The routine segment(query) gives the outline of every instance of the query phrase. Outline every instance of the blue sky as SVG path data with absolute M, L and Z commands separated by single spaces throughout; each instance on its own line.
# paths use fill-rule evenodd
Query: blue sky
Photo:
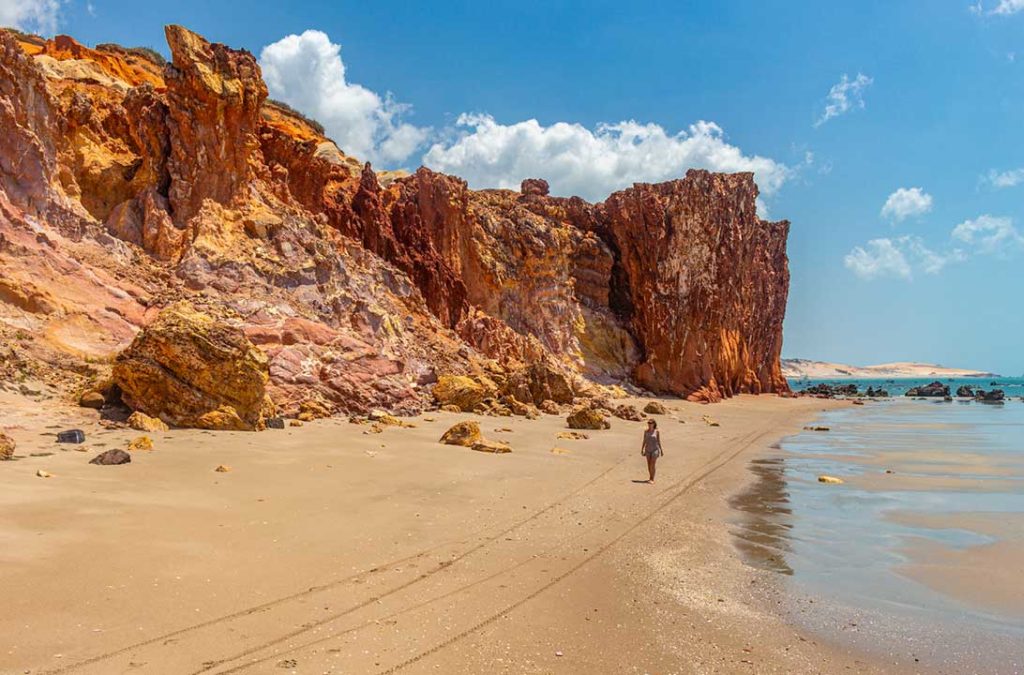
M 821 3 L 793 1 L 624 3 L 601 2 L 300 3 L 67 1 L 51 13 L 14 19 L 26 23 L 42 21 L 91 45 L 102 41 L 154 47 L 165 53 L 162 24 L 179 22 L 213 39 L 260 54 L 273 93 L 321 119 L 346 148 L 385 166 L 429 165 L 466 176 L 475 186 L 517 184 L 523 173 L 550 179 L 555 190 L 596 198 L 630 180 L 663 180 L 697 163 L 724 170 L 755 169 L 770 217 L 790 219 L 791 292 L 785 331 L 785 355 L 866 364 L 897 360 L 922 360 L 1018 375 L 1024 371 L 1021 337 L 1024 333 L 1024 42 L 1024 0 Z M 27 4 L 53 7 L 56 0 L 0 0 L 0 20 Z M 310 77 L 303 70 L 312 59 L 318 67 Z

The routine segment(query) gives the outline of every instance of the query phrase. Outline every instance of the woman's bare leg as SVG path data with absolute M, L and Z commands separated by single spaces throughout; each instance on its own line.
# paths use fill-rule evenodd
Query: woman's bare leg
M 649 456 L 647 459 L 648 468 L 650 477 L 649 480 L 650 483 L 654 483 L 656 470 L 656 458 Z

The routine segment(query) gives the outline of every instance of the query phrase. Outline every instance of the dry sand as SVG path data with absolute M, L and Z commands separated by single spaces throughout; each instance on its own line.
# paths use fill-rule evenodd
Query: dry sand
M 740 563 L 729 533 L 728 497 L 750 478 L 746 461 L 835 402 L 743 396 L 712 407 L 669 401 L 671 415 L 659 417 L 666 451 L 653 487 L 638 454 L 642 424 L 613 419 L 611 431 L 590 431 L 588 440 L 556 440 L 565 418 L 479 418 L 486 436 L 511 442 L 514 453 L 496 456 L 436 443 L 444 429 L 469 415 L 438 413 L 411 420 L 418 426 L 375 434 L 341 420 L 323 420 L 300 427 L 252 434 L 183 430 L 154 434 L 155 450 L 134 453 L 130 466 L 91 466 L 86 461 L 105 448 L 122 447 L 139 432 L 101 429 L 94 412 L 0 394 L 0 424 L 18 443 L 19 460 L 0 464 L 0 673 L 113 673 L 634 672 L 641 673 L 893 671 L 893 664 L 868 661 L 800 633 L 773 611 L 785 591 L 776 575 Z M 87 431 L 86 453 L 54 444 L 52 432 L 75 425 Z M 721 421 L 719 428 L 702 423 L 704 413 Z

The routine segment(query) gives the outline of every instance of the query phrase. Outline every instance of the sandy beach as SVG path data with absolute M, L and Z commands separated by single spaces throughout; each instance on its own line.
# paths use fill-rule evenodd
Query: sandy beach
M 18 442 L 20 460 L 0 464 L 2 632 L 1 672 L 22 673 L 429 672 L 817 672 L 891 670 L 892 664 L 869 663 L 797 632 L 770 609 L 780 601 L 774 575 L 742 564 L 729 537 L 727 497 L 750 478 L 745 461 L 834 402 L 744 396 L 713 407 L 669 401 L 669 415 L 660 417 L 666 449 L 656 485 L 648 485 L 638 449 L 641 423 L 613 420 L 612 430 L 588 432 L 589 440 L 557 439 L 565 418 L 478 418 L 486 436 L 511 442 L 514 453 L 494 456 L 436 442 L 444 429 L 469 415 L 441 413 L 412 418 L 415 428 L 387 428 L 380 435 L 338 418 L 258 433 L 179 430 L 154 435 L 154 450 L 134 453 L 131 465 L 103 467 L 86 463 L 102 449 L 125 446 L 139 432 L 102 429 L 92 411 L 72 407 L 57 409 L 4 393 L 4 428 Z M 53 431 L 73 425 L 87 431 L 87 449 L 54 444 Z M 704 414 L 712 414 L 722 426 L 705 425 Z

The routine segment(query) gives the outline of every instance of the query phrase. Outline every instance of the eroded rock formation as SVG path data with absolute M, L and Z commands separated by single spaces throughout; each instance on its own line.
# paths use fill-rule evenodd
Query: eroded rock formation
M 653 391 L 712 401 L 741 392 L 788 391 L 778 365 L 789 272 L 785 254 L 787 224 L 762 221 L 755 214 L 756 187 L 751 174 L 724 175 L 692 170 L 683 179 L 657 185 L 637 184 L 600 204 L 550 196 L 545 180 L 525 179 L 521 190 L 470 190 L 463 180 L 421 168 L 414 173 L 380 172 L 345 154 L 315 124 L 269 99 L 254 56 L 210 42 L 179 26 L 166 28 L 171 64 L 144 50 L 102 45 L 92 50 L 63 35 L 49 42 L 0 30 L 0 334 L 7 351 L 0 377 L 29 373 L 75 384 L 104 374 L 102 364 L 127 348 L 116 368 L 129 405 L 176 423 L 195 423 L 217 394 L 199 386 L 211 400 L 177 412 L 145 398 L 126 373 L 163 324 L 161 309 L 187 299 L 247 342 L 266 359 L 266 392 L 282 412 L 413 412 L 434 401 L 431 390 L 440 377 L 461 376 L 491 383 L 506 408 L 564 404 L 600 392 L 599 386 L 631 382 Z M 256 399 L 228 402 L 245 428 L 259 425 L 261 408 Z

